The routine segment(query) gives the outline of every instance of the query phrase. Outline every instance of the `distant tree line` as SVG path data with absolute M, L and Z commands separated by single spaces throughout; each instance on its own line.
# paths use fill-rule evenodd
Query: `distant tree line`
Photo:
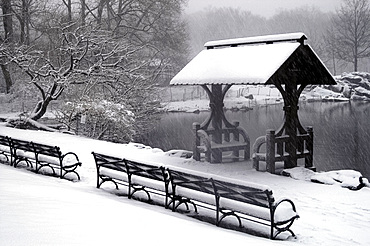
M 298 8 L 291 10 L 282 10 L 270 18 L 261 17 L 250 12 L 234 8 L 208 8 L 187 16 L 189 26 L 191 41 L 190 45 L 192 48 L 191 57 L 195 56 L 202 49 L 205 42 L 212 40 L 233 38 L 293 32 L 304 32 L 308 37 L 308 42 L 331 71 L 335 74 L 345 71 L 358 71 L 359 69 L 370 71 L 369 63 L 370 51 L 370 8 L 368 0 L 342 0 L 342 4 L 340 8 L 332 13 L 325 13 L 316 7 L 308 6 Z

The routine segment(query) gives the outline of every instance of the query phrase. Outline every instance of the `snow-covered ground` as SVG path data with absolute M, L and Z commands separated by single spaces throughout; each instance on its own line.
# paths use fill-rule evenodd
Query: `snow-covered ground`
M 84 165 L 77 170 L 81 176 L 81 182 L 73 182 L 30 172 L 22 168 L 15 168 L 0 163 L 0 245 L 107 245 L 111 244 L 160 245 L 171 243 L 178 245 L 348 245 L 370 245 L 370 188 L 366 187 L 358 191 L 353 191 L 341 187 L 338 182 L 333 185 L 326 185 L 309 182 L 312 172 L 298 168 L 291 174 L 297 179 L 255 171 L 249 162 L 213 164 L 186 159 L 138 144 L 118 144 L 58 133 L 13 129 L 0 126 L 0 134 L 58 145 L 65 151 L 75 151 Z M 96 179 L 95 163 L 91 154 L 94 150 L 138 160 L 177 166 L 270 186 L 273 190 L 276 198 L 288 197 L 294 201 L 301 218 L 295 222 L 292 228 L 298 237 L 282 241 L 272 241 L 268 239 L 219 228 L 213 225 L 193 219 L 182 214 L 174 213 L 159 206 L 151 205 L 112 194 L 106 189 L 95 189 Z M 343 175 L 350 174 L 349 178 L 357 175 L 348 171 L 342 173 L 341 179 L 347 180 Z M 337 178 L 332 172 L 325 176 Z
M 282 104 L 283 100 L 281 94 L 275 87 L 257 86 L 237 86 L 233 85 L 226 95 L 224 103 L 225 109 L 236 110 L 247 110 L 258 105 L 263 105 Z M 193 90 L 185 87 L 184 85 L 180 87 L 174 87 L 170 88 L 171 92 L 167 91 L 167 94 L 172 93 L 172 96 L 167 96 L 164 100 L 171 98 L 171 101 L 163 103 L 167 111 L 172 112 L 192 112 L 209 110 L 209 100 L 200 92 L 192 87 Z M 328 88 L 320 87 L 316 87 L 314 88 L 309 88 L 302 93 L 300 100 L 309 102 L 318 101 L 349 101 L 350 99 L 345 97 L 342 93 L 333 91 Z

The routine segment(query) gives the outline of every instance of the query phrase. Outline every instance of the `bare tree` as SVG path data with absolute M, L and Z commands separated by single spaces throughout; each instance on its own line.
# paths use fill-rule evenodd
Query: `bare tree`
M 158 1 L 148 0 L 120 0 L 116 1 L 108 0 L 98 0 L 91 3 L 85 2 L 86 16 L 86 20 L 96 24 L 107 30 L 112 30 L 115 36 L 129 40 L 130 43 L 138 45 L 150 45 L 154 46 L 159 50 L 162 57 L 166 57 L 166 62 L 162 59 L 165 64 L 175 71 L 180 69 L 186 64 L 187 60 L 188 49 L 186 27 L 185 21 L 181 18 L 182 12 L 182 7 L 188 0 L 162 0 Z
M 85 27 L 81 27 L 70 33 L 68 26 L 60 31 L 59 46 L 54 47 L 57 53 L 50 57 L 50 51 L 31 50 L 28 46 L 20 46 L 10 53 L 7 49 L 3 49 L 3 53 L 25 73 L 29 76 L 31 82 L 37 89 L 41 99 L 37 104 L 27 120 L 31 124 L 40 119 L 45 113 L 50 103 L 60 98 L 64 91 L 72 88 L 75 93 L 75 102 L 92 104 L 98 101 L 110 100 L 106 105 L 112 105 L 119 104 L 124 105 L 135 115 L 136 125 L 132 125 L 126 134 L 134 132 L 134 128 L 145 125 L 145 119 L 150 120 L 150 115 L 156 113 L 160 103 L 155 97 L 155 86 L 154 81 L 161 69 L 161 64 L 156 64 L 158 50 L 150 46 L 135 46 L 113 36 L 112 32 Z M 103 137 L 105 132 L 113 125 L 109 124 L 92 137 Z M 94 121 L 94 125 L 105 121 L 101 117 L 99 121 Z M 85 113 L 76 109 L 74 114 Z M 69 102 L 74 100 L 69 94 Z M 96 132 L 96 126 L 93 131 Z
M 359 59 L 370 57 L 370 6 L 368 0 L 343 0 L 345 1 L 332 20 L 332 28 L 328 31 L 330 38 L 328 39 L 330 47 L 333 49 L 335 56 L 344 61 L 352 63 L 354 71 L 358 71 Z
M 28 38 L 30 42 L 14 42 L 14 49 L 8 49 L 3 42 L 0 55 L 7 58 L 3 64 L 8 65 L 12 62 L 18 68 L 14 71 L 18 79 L 19 90 L 26 88 L 20 83 L 31 82 L 26 96 L 40 100 L 29 115 L 30 121 L 37 121 L 44 115 L 51 102 L 58 100 L 57 108 L 67 105 L 62 121 L 70 126 L 80 114 L 89 115 L 88 124 L 90 133 L 85 135 L 103 139 L 108 133 L 113 134 L 120 132 L 128 136 L 147 130 L 149 124 L 153 123 L 160 108 L 157 91 L 162 71 L 167 68 L 182 67 L 187 58 L 185 25 L 181 17 L 182 6 L 187 0 L 81 0 L 48 1 L 44 0 L 12 0 L 17 2 L 16 14 L 18 22 L 25 20 L 20 14 L 24 8 L 28 17 L 26 25 L 30 27 Z M 107 113 L 123 115 L 126 109 L 131 113 L 125 118 L 133 118 L 135 123 L 127 127 L 127 132 L 115 119 L 121 119 L 126 122 L 122 117 L 104 120 L 103 117 L 109 117 Z M 105 102 L 104 107 L 117 108 L 115 112 L 109 109 L 101 111 L 99 102 Z M 21 33 L 17 22 L 16 33 Z M 94 111 L 89 105 L 98 105 Z M 124 110 L 117 105 L 124 105 Z M 25 3 L 33 4 L 26 7 Z

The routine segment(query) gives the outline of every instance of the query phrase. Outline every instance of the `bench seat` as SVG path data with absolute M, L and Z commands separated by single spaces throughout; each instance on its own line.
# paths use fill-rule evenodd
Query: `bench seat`
M 57 157 L 50 156 L 42 154 L 41 154 L 38 156 L 38 160 L 41 162 L 46 162 L 52 164 L 59 165 L 60 163 L 60 159 Z M 75 157 L 76 156 L 69 155 L 71 156 L 65 156 L 62 161 L 63 166 L 65 167 L 73 165 L 79 162 Z
M 211 144 L 211 149 L 220 149 L 224 151 L 231 151 L 237 149 L 241 150 L 246 148 L 249 144 L 245 142 L 233 142 L 235 141 L 229 142 L 223 142 L 222 144 L 218 144 L 212 141 Z
M 0 151 L 3 152 L 10 153 L 10 147 L 8 146 L 0 145 Z
M 30 163 L 35 161 L 35 153 L 31 151 L 19 150 L 15 150 L 16 155 L 19 161 L 24 160 Z
M 160 181 L 154 180 L 147 178 L 134 175 L 131 178 L 132 185 L 139 185 L 153 189 L 163 192 L 165 192 L 164 182 Z M 103 167 L 101 168 L 100 169 L 100 176 L 104 176 L 109 177 L 114 180 L 123 182 L 123 184 L 128 186 L 129 182 L 128 177 L 126 172 L 119 171 Z
M 247 215 L 268 221 L 271 221 L 271 217 L 270 208 L 267 208 L 249 204 L 229 199 L 222 198 L 224 199 L 220 199 L 220 208 L 227 209 Z M 283 204 L 277 207 L 274 214 L 274 223 L 283 223 L 292 219 L 298 216 L 297 212 L 293 210 L 290 204 Z

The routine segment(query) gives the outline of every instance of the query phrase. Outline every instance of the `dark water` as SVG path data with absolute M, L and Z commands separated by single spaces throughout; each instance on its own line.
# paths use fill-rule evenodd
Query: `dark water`
M 313 126 L 314 132 L 314 164 L 318 171 L 325 171 L 341 169 L 351 169 L 360 171 L 366 177 L 370 178 L 370 103 L 356 103 L 342 102 L 338 103 L 324 102 L 317 102 L 313 103 L 300 103 L 299 117 L 303 126 Z M 199 114 L 185 113 L 172 113 L 164 114 L 159 124 L 149 135 L 145 144 L 165 150 L 176 149 L 182 149 L 191 150 L 193 142 L 192 122 L 202 122 L 207 116 L 209 112 L 203 112 Z M 241 126 L 246 130 L 253 144 L 256 138 L 265 134 L 267 129 L 276 129 L 281 125 L 283 117 L 282 105 L 274 105 L 270 106 L 259 107 L 246 112 L 235 112 L 227 111 L 226 115 L 229 121 L 239 121 Z

